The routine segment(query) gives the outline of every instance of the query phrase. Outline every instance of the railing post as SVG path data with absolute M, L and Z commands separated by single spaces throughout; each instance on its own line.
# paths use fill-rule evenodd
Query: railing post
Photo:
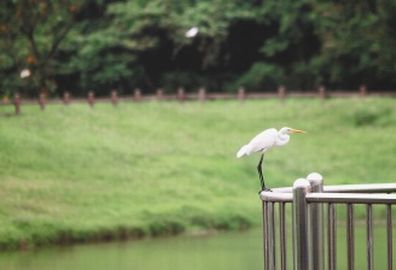
M 237 97 L 240 102 L 243 102 L 246 98 L 246 91 L 244 87 L 240 87 L 238 90 L 238 92 Z
M 70 93 L 68 92 L 64 92 L 63 99 L 63 101 L 65 105 L 69 105 L 70 101 Z
M 111 92 L 111 103 L 112 103 L 114 107 L 118 105 L 118 95 L 117 90 L 113 89 Z
M 366 212 L 367 232 L 367 248 L 367 269 L 369 270 L 373 270 L 374 268 L 374 251 L 373 246 L 374 248 L 373 229 L 373 223 L 372 204 L 367 204 Z
M 46 98 L 45 93 L 40 93 L 39 98 L 39 103 L 38 101 L 41 110 L 44 110 L 45 108 Z
M 333 203 L 328 203 L 327 218 L 328 218 L 327 237 L 327 249 L 328 269 L 331 270 L 336 270 L 337 260 L 337 253 L 336 249 L 337 245 L 337 240 L 336 235 L 337 237 L 336 224 L 336 205 Z
M 361 86 L 360 84 L 359 91 L 359 95 L 362 97 L 367 96 L 367 86 L 363 84 Z
M 159 101 L 163 100 L 164 96 L 164 90 L 162 88 L 158 88 L 160 89 L 157 89 L 156 93 L 156 97 L 158 101 Z
M 183 87 L 179 87 L 177 91 L 177 98 L 181 103 L 184 102 L 186 97 L 185 96 L 185 89 Z
M 328 98 L 328 94 L 326 88 L 324 86 L 320 86 L 318 90 L 319 92 L 319 96 L 321 99 L 325 99 Z
M 309 244 L 308 242 L 310 252 L 309 257 L 309 261 L 310 269 L 315 270 L 324 270 L 324 245 L 323 238 L 324 240 L 323 227 L 323 205 L 320 203 L 313 203 L 310 205 L 309 220 Z M 311 191 L 316 193 L 323 192 L 323 178 L 321 174 L 315 173 L 310 173 L 307 177 L 311 187 Z
M 94 107 L 95 100 L 95 96 L 93 91 L 91 91 L 88 93 L 88 97 L 87 99 L 88 103 L 92 109 L 93 105 Z
M 283 202 L 279 204 L 279 228 L 280 240 L 279 238 L 280 246 L 280 269 L 282 270 L 286 270 L 287 268 L 287 255 L 286 226 L 285 205 L 285 203 Z
M 387 218 L 387 261 L 388 263 L 387 268 L 388 270 L 392 270 L 393 268 L 393 237 L 392 214 L 392 206 L 391 204 L 387 204 L 386 206 Z
M 285 99 L 286 95 L 286 87 L 282 85 L 281 84 L 278 88 L 278 98 L 282 100 Z
M 5 105 L 9 103 L 9 99 L 8 96 L 4 96 L 2 99 L 2 104 Z
M 21 108 L 20 110 L 21 104 L 21 99 L 19 93 L 16 93 L 14 97 L 15 115 L 16 113 L 16 115 L 20 114 Z
M 308 270 L 308 238 L 307 240 L 308 232 L 308 212 L 306 199 L 306 195 L 310 190 L 310 184 L 307 179 L 300 178 L 295 181 L 293 187 L 293 234 L 294 256 L 293 260 L 294 270 Z
M 205 101 L 206 97 L 206 89 L 203 87 L 201 87 L 198 91 L 198 99 L 202 104 Z
M 141 90 L 138 88 L 136 88 L 135 90 L 134 88 L 133 99 L 136 103 L 137 102 L 141 101 L 142 97 Z
M 263 234 L 264 256 L 264 270 L 276 270 L 276 243 L 275 239 L 276 235 L 275 230 L 275 202 L 267 202 L 263 201 Z
M 276 264 L 275 243 L 275 236 L 276 238 L 275 229 L 275 202 L 270 202 L 272 203 L 268 203 L 267 210 L 267 227 L 268 236 L 267 234 L 268 248 L 268 256 L 267 261 L 268 259 L 268 265 L 270 270 L 275 270 L 276 268 Z
M 269 267 L 269 260 L 268 262 L 269 254 L 269 246 L 268 241 L 269 243 L 268 232 L 268 205 L 269 203 L 265 201 L 262 202 L 263 222 L 263 243 L 264 251 L 263 255 L 264 259 L 264 270 L 270 270 Z

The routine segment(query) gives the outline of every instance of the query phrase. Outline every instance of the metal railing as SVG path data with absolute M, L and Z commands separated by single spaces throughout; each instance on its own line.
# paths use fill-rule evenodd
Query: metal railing
M 391 193 L 396 192 L 396 184 L 339 185 L 335 186 L 324 186 L 322 176 L 317 173 L 312 173 L 305 178 L 296 179 L 292 188 L 277 188 L 270 191 L 263 191 L 260 195 L 263 206 L 264 270 L 270 270 L 279 269 L 284 270 L 289 268 L 291 256 L 294 270 L 337 270 L 337 220 L 336 205 L 344 205 L 346 213 L 346 229 L 347 265 L 342 269 L 355 270 L 355 218 L 354 211 L 356 204 L 365 205 L 366 245 L 365 254 L 361 258 L 366 258 L 366 269 L 370 270 L 374 269 L 374 254 L 373 205 L 381 204 L 385 205 L 385 211 L 386 221 L 384 227 L 386 231 L 387 265 L 387 270 L 393 270 L 392 205 L 396 203 L 396 195 Z M 287 208 L 290 204 L 292 209 L 292 236 L 291 255 L 289 247 L 287 224 Z

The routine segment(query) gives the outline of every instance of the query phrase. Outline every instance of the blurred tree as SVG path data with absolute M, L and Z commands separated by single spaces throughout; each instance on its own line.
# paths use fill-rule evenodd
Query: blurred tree
M 241 84 L 251 90 L 275 90 L 280 83 L 294 89 L 311 89 L 322 83 L 333 88 L 355 88 L 362 83 L 368 84 L 369 88 L 393 88 L 396 82 L 396 53 L 393 49 L 396 44 L 396 4 L 391 1 L 355 1 L 303 0 L 293 1 L 265 0 L 202 0 L 198 1 L 158 0 L 8 0 L 2 2 L 0 12 L 0 85 L 2 90 L 23 89 L 32 95 L 40 91 L 53 91 L 72 90 L 75 95 L 84 95 L 90 90 L 107 95 L 110 88 L 119 88 L 122 92 L 137 87 L 153 90 L 159 86 L 174 90 L 182 85 L 188 89 L 195 89 L 203 85 L 209 90 L 224 91 L 228 89 L 237 90 Z M 19 77 L 20 72 L 28 67 L 33 74 L 24 80 Z M 196 35 L 187 37 L 185 32 L 194 27 L 198 29 Z
M 248 12 L 237 8 L 235 1 L 217 0 L 213 1 L 183 2 L 171 0 L 166 1 L 154 0 L 152 1 L 139 1 L 119 2 L 109 5 L 107 14 L 114 19 L 106 30 L 99 30 L 99 32 L 108 31 L 112 33 L 119 49 L 130 54 L 130 58 L 124 58 L 125 66 L 130 68 L 134 65 L 140 67 L 132 73 L 137 75 L 134 80 L 152 89 L 161 85 L 176 87 L 181 83 L 191 87 L 195 84 L 208 83 L 200 80 L 207 75 L 201 73 L 208 72 L 215 68 L 217 73 L 221 72 L 220 68 L 224 67 L 224 57 L 222 53 L 222 47 L 227 36 L 230 22 L 235 18 L 254 17 Z M 199 28 L 197 36 L 190 38 L 186 37 L 186 32 L 193 27 Z M 179 81 L 180 73 L 189 74 L 190 79 Z
M 320 39 L 314 34 L 316 22 L 310 15 L 312 12 L 312 6 L 311 1 L 307 0 L 293 1 L 281 1 L 269 0 L 259 7 L 259 16 L 271 29 L 271 35 L 267 36 L 259 49 L 261 55 L 257 58 L 255 63 L 237 80 L 237 84 L 241 84 L 256 90 L 263 89 L 268 89 L 275 90 L 279 84 L 288 86 L 290 88 L 308 89 L 314 86 L 316 78 L 310 62 L 312 58 L 320 51 Z
M 60 45 L 64 40 L 74 23 L 74 17 L 80 7 L 81 1 L 77 0 L 61 0 L 57 1 L 45 0 L 20 0 L 16 1 L 6 0 L 2 2 L 0 10 L 0 32 L 2 37 L 0 43 L 0 48 L 6 52 L 1 54 L 0 72 L 2 75 L 2 88 L 8 91 L 23 91 L 22 86 L 28 90 L 36 89 L 36 91 L 48 93 L 56 88 L 56 83 L 53 79 L 53 70 L 55 63 L 54 59 Z M 31 72 L 31 78 L 26 78 L 27 82 L 24 84 L 18 76 L 21 69 L 29 69 Z
M 388 88 L 396 82 L 396 52 L 392 49 L 396 44 L 396 21 L 395 17 L 396 11 L 396 3 L 393 1 L 368 1 L 353 1 L 341 2 L 323 1 L 322 3 L 313 5 L 314 9 L 311 16 L 317 22 L 316 33 L 322 43 L 321 51 L 313 60 L 315 67 L 319 69 L 317 76 L 321 76 L 322 80 L 337 87 L 357 88 L 358 84 L 363 83 L 375 88 L 381 87 Z

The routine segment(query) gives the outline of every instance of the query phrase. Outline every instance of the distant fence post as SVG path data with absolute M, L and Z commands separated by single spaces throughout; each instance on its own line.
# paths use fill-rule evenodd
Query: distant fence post
M 327 90 L 326 90 L 325 86 L 320 86 L 318 90 L 319 92 L 319 97 L 322 99 L 326 99 L 328 96 Z
M 185 89 L 183 87 L 179 87 L 177 91 L 177 98 L 180 102 L 184 102 L 186 97 L 185 96 Z
M 161 88 L 157 89 L 156 93 L 156 97 L 158 101 L 163 100 L 163 90 L 164 89 Z
M 5 105 L 9 103 L 9 99 L 8 96 L 4 96 L 2 99 L 2 104 L 4 104 Z
M 139 88 L 135 88 L 137 89 L 134 89 L 133 98 L 133 100 L 137 102 L 141 101 L 142 97 L 141 90 Z
M 92 109 L 93 105 L 94 107 L 95 99 L 94 92 L 92 91 L 91 90 L 88 94 L 88 103 Z
M 282 85 L 281 84 L 278 88 L 278 98 L 282 100 L 285 99 L 286 95 L 286 87 Z
M 64 91 L 63 98 L 63 102 L 65 105 L 69 105 L 70 101 L 70 94 L 67 90 L 65 93 Z
M 367 96 L 367 89 L 366 85 L 362 84 L 363 85 L 360 85 L 359 90 L 359 94 L 362 98 L 363 97 Z
M 116 90 L 114 88 L 111 92 L 111 101 L 114 107 L 118 105 L 118 95 Z
M 200 102 L 204 102 L 206 99 L 206 89 L 203 87 L 201 87 L 198 91 L 198 99 Z
M 45 93 L 40 93 L 39 98 L 39 105 L 41 110 L 44 110 L 45 108 L 46 98 Z
M 308 209 L 306 200 L 306 196 L 310 189 L 310 184 L 307 179 L 300 178 L 295 181 L 293 187 L 293 238 L 294 250 L 295 254 L 293 262 L 294 270 L 308 270 L 308 237 Z
M 237 97 L 240 102 L 243 102 L 246 98 L 246 91 L 244 87 L 240 87 L 238 90 L 238 94 Z
M 21 99 L 19 93 L 16 93 L 14 97 L 15 115 L 16 113 L 16 115 L 20 114 L 21 110 Z

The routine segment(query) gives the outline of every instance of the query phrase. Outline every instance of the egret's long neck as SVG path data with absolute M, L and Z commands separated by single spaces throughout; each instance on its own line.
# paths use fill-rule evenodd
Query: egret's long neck
M 276 145 L 278 146 L 282 146 L 288 143 L 290 139 L 290 136 L 289 135 L 284 133 L 280 131 L 279 133 L 278 131 L 278 135 L 276 139 Z

